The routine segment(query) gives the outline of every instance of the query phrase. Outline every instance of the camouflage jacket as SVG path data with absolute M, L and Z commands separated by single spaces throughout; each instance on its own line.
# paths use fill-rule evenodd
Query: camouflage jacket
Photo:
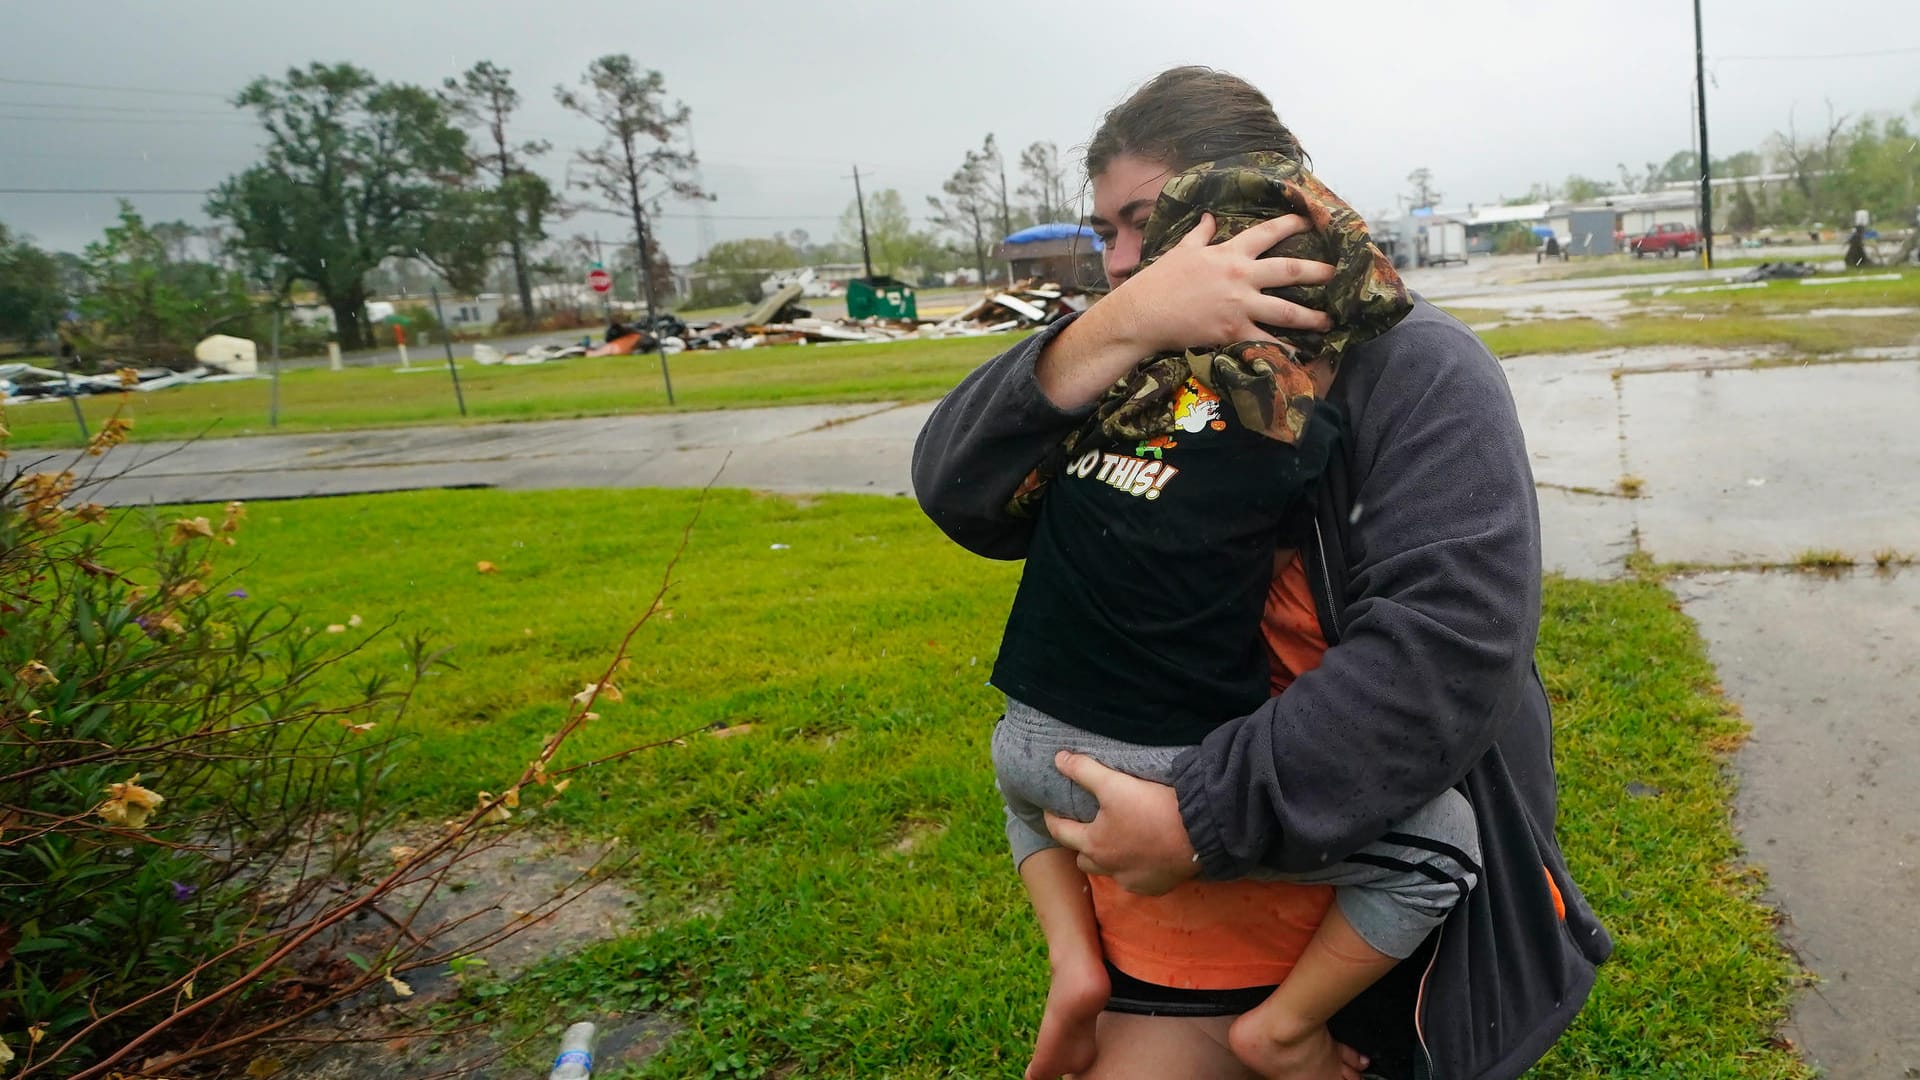
M 1195 347 L 1148 357 L 1104 393 L 1090 417 L 1038 465 L 1010 499 L 1009 513 L 1034 516 L 1048 484 L 1065 462 L 1086 450 L 1148 439 L 1173 431 L 1177 397 L 1191 377 L 1231 405 L 1243 426 L 1296 446 L 1313 412 L 1314 389 L 1306 368 L 1321 359 L 1336 368 L 1348 347 L 1386 332 L 1412 310 L 1412 297 L 1386 257 L 1372 243 L 1362 218 L 1295 160 L 1265 152 L 1225 158 L 1188 169 L 1167 181 L 1144 229 L 1142 267 L 1165 254 L 1198 225 L 1205 212 L 1214 215 L 1215 244 L 1273 218 L 1296 212 L 1309 219 L 1311 229 L 1283 240 L 1261 256 L 1305 259 L 1333 264 L 1336 274 L 1326 285 L 1296 285 L 1268 290 L 1270 294 L 1330 314 L 1334 327 L 1327 333 L 1265 327 L 1279 342 L 1248 341 Z

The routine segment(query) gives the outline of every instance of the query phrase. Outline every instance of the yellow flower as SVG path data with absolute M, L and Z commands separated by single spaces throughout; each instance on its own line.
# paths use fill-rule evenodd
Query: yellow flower
M 104 521 L 107 515 L 107 508 L 99 504 L 89 502 L 74 508 L 72 512 L 74 516 L 83 522 L 92 524 Z
M 106 790 L 110 797 L 96 808 L 96 812 L 111 824 L 133 829 L 143 829 L 153 812 L 165 801 L 163 796 L 139 785 L 140 774 L 134 774 L 128 782 L 111 784 Z
M 223 532 L 232 532 L 237 531 L 239 522 L 246 517 L 244 504 L 239 501 L 231 501 L 225 505 L 225 517 L 219 530 Z
M 125 442 L 133 424 L 131 420 L 116 415 L 107 419 L 89 441 L 85 452 L 90 456 L 101 456 L 114 447 Z
M 130 368 L 119 368 L 115 373 L 121 387 L 131 389 L 139 384 L 139 374 L 137 370 Z
M 5 1065 L 9 1064 L 15 1060 L 15 1055 L 4 1041 L 0 1041 L 0 1065 Z
M 396 977 L 389 971 L 385 976 L 385 980 L 398 997 L 405 998 L 413 996 L 414 991 L 407 983 Z
M 75 478 L 71 470 L 57 473 L 42 472 L 19 477 L 15 489 L 19 494 L 24 512 L 30 524 L 43 530 L 49 530 L 59 525 L 64 515 L 61 505 L 74 488 Z
M 45 664 L 35 659 L 28 662 L 15 673 L 20 683 L 30 688 L 46 685 L 58 685 L 59 681 Z
M 406 866 L 417 854 L 417 848 L 400 844 L 389 848 L 389 854 L 397 866 Z
M 480 824 L 504 823 L 510 819 L 512 815 L 503 797 L 502 801 L 496 803 L 492 794 L 486 791 L 478 792 L 477 806 L 484 808 L 489 807 L 479 820 Z M 517 801 L 517 792 L 509 792 L 509 795 Z
M 212 538 L 215 534 L 207 517 L 201 516 L 190 519 L 178 519 L 172 523 L 172 542 L 177 543 L 184 543 L 196 536 L 204 538 Z
M 476 569 L 478 573 L 485 574 L 492 574 L 497 572 L 497 568 L 495 564 L 489 561 L 482 560 L 476 563 Z
M 185 633 L 186 629 L 180 622 L 175 614 L 168 613 L 161 618 L 154 624 L 160 628 L 176 635 Z

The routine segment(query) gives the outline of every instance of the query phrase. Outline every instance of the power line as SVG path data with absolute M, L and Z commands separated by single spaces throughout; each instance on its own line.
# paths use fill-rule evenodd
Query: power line
M 106 116 L 40 116 L 9 114 L 0 114 L 0 120 L 69 124 L 82 123 L 129 124 L 140 125 L 193 125 L 213 123 L 239 124 L 245 126 L 252 126 L 251 122 L 239 117 L 229 119 L 199 118 L 192 119 L 163 117 L 129 118 Z
M 212 193 L 207 189 L 92 189 L 70 188 L 0 188 L 0 195 L 110 195 L 119 196 L 142 195 L 206 195 Z
M 0 78 L 0 84 L 122 93 L 156 94 L 176 96 L 205 97 L 228 101 L 230 95 L 221 93 L 164 88 L 101 85 L 11 78 Z
M 0 195 L 104 195 L 111 196 L 164 195 L 179 196 L 212 194 L 211 189 L 118 189 L 96 188 L 0 188 Z M 709 216 L 716 220 L 759 221 L 783 222 L 800 220 L 839 221 L 839 215 L 819 214 L 717 214 Z M 700 214 L 657 213 L 648 216 L 671 220 L 699 220 Z M 619 216 L 619 212 L 584 206 L 580 212 Z
M 182 109 L 151 107 L 125 106 L 114 104 L 79 104 L 12 101 L 0 101 L 0 108 L 25 108 L 107 113 L 162 114 L 234 118 L 238 115 L 234 110 Z
M 1832 53 L 1774 54 L 1756 54 L 1726 55 L 1715 57 L 1715 61 L 1777 61 L 1855 59 L 1920 53 L 1920 46 L 1889 49 Z

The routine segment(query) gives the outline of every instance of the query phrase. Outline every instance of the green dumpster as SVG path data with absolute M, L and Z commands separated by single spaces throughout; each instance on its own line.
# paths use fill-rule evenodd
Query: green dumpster
M 867 278 L 854 278 L 849 281 L 846 290 L 847 315 L 855 320 L 871 317 L 887 319 L 917 319 L 917 306 L 913 285 L 884 275 L 877 275 Z

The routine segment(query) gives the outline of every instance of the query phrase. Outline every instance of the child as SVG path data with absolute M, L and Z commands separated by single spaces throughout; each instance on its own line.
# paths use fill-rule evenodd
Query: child
M 1171 414 L 1175 431 L 1107 449 L 1075 450 L 1049 484 L 991 682 L 1009 696 L 1006 713 L 994 731 L 993 754 L 1013 855 L 1048 943 L 1053 979 L 1028 1079 L 1083 1071 L 1094 1062 L 1094 1020 L 1109 1003 L 1111 949 L 1103 946 L 1088 881 L 1046 831 L 1041 812 L 1090 821 L 1097 808 L 1091 796 L 1058 773 L 1053 758 L 1062 749 L 1088 754 L 1105 765 L 1153 782 L 1170 783 L 1174 759 L 1221 722 L 1253 712 L 1268 695 L 1270 674 L 1261 620 L 1275 575 L 1283 520 L 1312 489 L 1338 436 L 1338 414 L 1318 405 L 1294 446 L 1249 429 L 1197 375 L 1181 386 Z M 1328 1075 L 1332 1046 L 1325 1024 L 1334 1013 L 1414 951 L 1474 883 L 1479 855 L 1473 812 L 1463 796 L 1450 790 L 1402 823 L 1387 838 L 1317 872 L 1278 880 L 1336 886 L 1334 904 L 1273 994 L 1234 1024 L 1230 1044 L 1241 1059 L 1265 1076 Z

